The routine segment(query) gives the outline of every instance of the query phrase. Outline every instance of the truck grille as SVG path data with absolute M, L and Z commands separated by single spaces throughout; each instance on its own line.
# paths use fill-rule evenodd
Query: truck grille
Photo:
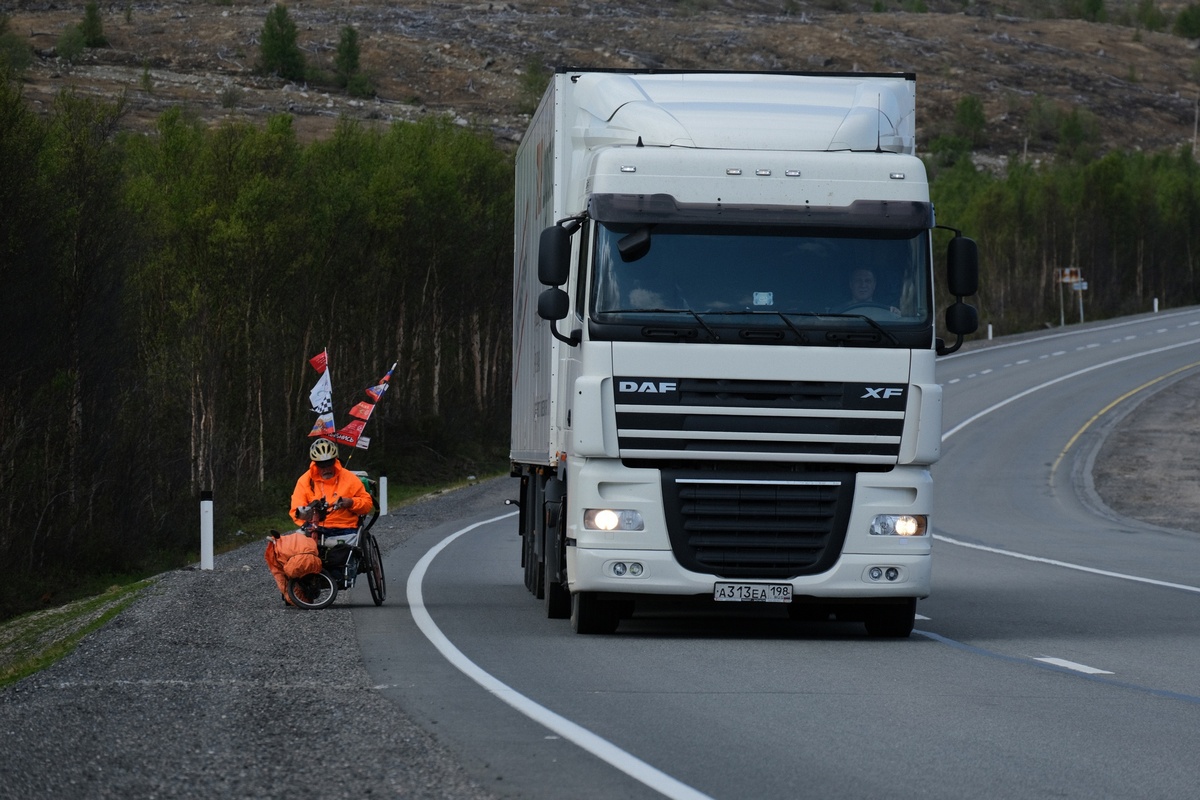
M 831 382 L 682 379 L 671 381 L 640 378 L 617 378 L 615 403 L 618 443 L 622 459 L 649 459 L 843 463 L 893 465 L 898 461 L 907 389 L 903 384 L 873 385 Z
M 728 578 L 782 579 L 821 572 L 831 567 L 842 549 L 853 493 L 854 475 L 821 473 L 809 479 L 795 473 L 773 476 L 749 474 L 708 479 L 701 472 L 663 471 L 663 491 L 669 533 L 675 558 L 687 569 Z

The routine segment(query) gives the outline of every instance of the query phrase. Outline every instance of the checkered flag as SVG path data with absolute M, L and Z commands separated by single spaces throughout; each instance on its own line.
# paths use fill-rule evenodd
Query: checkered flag
M 310 392 L 310 402 L 312 410 L 319 414 L 324 414 L 332 412 L 332 393 L 330 372 L 327 368 L 321 375 L 321 376 L 316 384 Z

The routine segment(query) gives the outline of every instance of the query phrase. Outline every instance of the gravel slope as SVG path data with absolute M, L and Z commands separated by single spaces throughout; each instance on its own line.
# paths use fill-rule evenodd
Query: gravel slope
M 455 755 L 374 690 L 358 651 L 349 598 L 342 594 L 331 608 L 307 613 L 284 606 L 263 560 L 263 541 L 217 557 L 211 573 L 190 569 L 163 574 L 131 607 L 54 666 L 0 692 L 0 798 L 256 798 L 297 796 L 328 798 L 394 797 L 484 799 L 494 796 L 465 775 Z M 403 545 L 413 531 L 459 517 L 500 509 L 513 481 L 500 477 L 409 506 L 379 520 L 374 529 L 385 552 Z M 404 603 L 403 575 L 390 576 L 388 607 Z M 352 592 L 357 602 L 371 605 L 364 580 Z

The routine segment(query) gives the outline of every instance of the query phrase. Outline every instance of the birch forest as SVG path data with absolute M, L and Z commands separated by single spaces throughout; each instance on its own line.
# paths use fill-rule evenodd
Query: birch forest
M 0 88 L 0 262 L 7 357 L 0 386 L 0 559 L 10 567 L 0 595 L 0 617 L 58 599 L 92 579 L 175 567 L 199 556 L 199 493 L 213 491 L 218 542 L 237 542 L 237 527 L 266 514 L 284 515 L 295 479 L 305 467 L 313 414 L 308 395 L 318 376 L 307 360 L 328 347 L 337 426 L 350 422 L 347 412 L 398 361 L 390 386 L 366 425 L 369 450 L 342 448 L 344 462 L 396 482 L 437 483 L 506 464 L 510 357 L 512 160 L 487 137 L 438 119 L 369 129 L 347 122 L 326 140 L 301 144 L 285 115 L 260 128 L 239 124 L 203 129 L 179 110 L 163 114 L 153 136 L 120 133 L 122 105 L 62 95 L 50 115 L 36 115 L 22 100 L 18 84 L 4 80 Z
M 375 127 L 343 122 L 327 140 L 300 142 L 285 114 L 260 127 L 230 123 L 206 129 L 177 109 L 162 114 L 152 135 L 122 132 L 123 104 L 62 94 L 48 114 L 34 113 L 14 81 L 0 80 L 0 269 L 6 356 L 0 384 L 0 554 L 9 578 L 0 585 L 0 618 L 61 600 L 110 577 L 145 574 L 197 561 L 200 492 L 213 491 L 218 542 L 238 544 L 238 529 L 272 514 L 282 519 L 294 481 L 304 467 L 313 419 L 307 396 L 318 376 L 307 360 L 328 347 L 337 424 L 396 361 L 391 387 L 366 426 L 371 448 L 353 451 L 350 465 L 399 482 L 434 483 L 505 465 L 509 432 L 513 157 L 485 135 L 440 119 Z M 1060 268 L 1078 269 L 1089 285 L 1082 298 L 1087 320 L 1195 304 L 1200 290 L 1200 169 L 1187 149 L 1172 153 L 1065 152 L 1040 164 L 1014 158 L 1000 173 L 981 170 L 966 156 L 929 165 L 939 223 L 959 228 L 980 242 L 980 328 L 1000 335 L 1060 324 Z M 1065 322 L 1077 322 L 1077 297 L 1066 291 Z

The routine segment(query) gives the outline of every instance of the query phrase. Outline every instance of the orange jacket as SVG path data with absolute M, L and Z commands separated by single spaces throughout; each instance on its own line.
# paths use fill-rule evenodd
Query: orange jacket
M 330 510 L 324 521 L 319 523 L 322 527 L 339 528 L 357 528 L 359 517 L 368 513 L 375 507 L 373 501 L 359 477 L 347 470 L 337 460 L 333 479 L 322 480 L 314 462 L 310 464 L 309 470 L 299 477 L 292 495 L 290 513 L 297 525 L 302 525 L 305 521 L 295 513 L 298 508 L 309 505 L 315 499 L 324 498 L 331 507 L 339 498 L 348 497 L 354 502 L 349 509 Z
M 320 571 L 322 565 L 319 557 L 317 544 L 312 537 L 302 532 L 297 532 L 280 536 L 274 530 L 266 546 L 264 557 L 281 593 L 286 597 L 286 586 L 288 577 L 298 577 Z

